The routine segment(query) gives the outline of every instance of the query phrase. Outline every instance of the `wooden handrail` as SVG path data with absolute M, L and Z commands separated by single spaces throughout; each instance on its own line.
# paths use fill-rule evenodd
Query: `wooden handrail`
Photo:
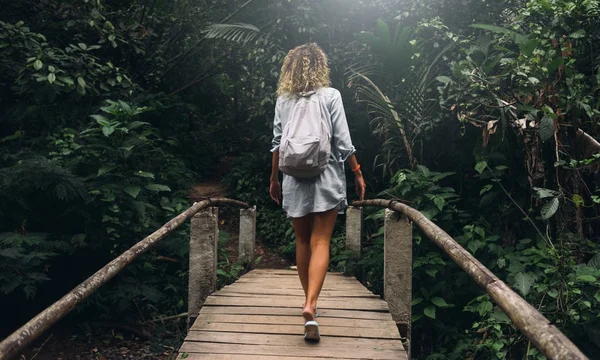
M 207 199 L 196 203 L 153 233 L 130 248 L 98 271 L 68 293 L 62 298 L 36 316 L 0 343 L 0 360 L 7 360 L 18 354 L 23 348 L 71 311 L 80 303 L 122 270 L 140 255 L 145 252 L 194 215 L 205 208 L 217 205 L 232 205 L 244 208 L 249 208 L 248 204 L 230 199 L 220 198 L 218 199 Z
M 461 246 L 449 235 L 420 212 L 398 201 L 378 200 L 355 201 L 352 205 L 357 207 L 370 206 L 388 208 L 404 215 L 421 229 L 425 235 L 439 247 L 477 283 L 484 288 L 486 292 L 500 307 L 504 311 L 514 324 L 536 347 L 550 359 L 588 360 L 588 359 L 566 336 L 538 311 L 509 287 Z

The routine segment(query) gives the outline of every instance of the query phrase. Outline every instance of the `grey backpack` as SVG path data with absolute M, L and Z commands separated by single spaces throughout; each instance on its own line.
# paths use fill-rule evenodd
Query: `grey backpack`
M 293 107 L 289 120 L 283 129 L 279 152 L 279 168 L 284 174 L 300 178 L 312 178 L 322 173 L 327 167 L 331 151 L 331 133 L 328 120 L 315 91 L 301 93 L 297 103 Z

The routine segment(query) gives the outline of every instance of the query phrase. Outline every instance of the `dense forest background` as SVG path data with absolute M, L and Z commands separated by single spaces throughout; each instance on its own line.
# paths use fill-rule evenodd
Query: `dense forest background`
M 283 57 L 291 47 L 314 40 L 329 54 L 333 86 L 342 92 L 351 130 L 368 183 L 369 197 L 399 198 L 431 218 L 552 321 L 591 358 L 600 358 L 600 189 L 598 185 L 600 145 L 594 138 L 600 136 L 600 0 L 325 0 L 175 0 L 16 0 L 2 3 L 0 15 L 0 267 L 1 336 L 6 335 L 126 249 L 190 205 L 189 187 L 200 182 L 221 181 L 230 197 L 258 205 L 258 234 L 264 244 L 291 259 L 295 251 L 290 223 L 268 197 L 271 129 L 277 79 Z M 425 238 L 415 232 L 413 288 L 413 357 L 420 359 L 539 359 L 543 358 L 474 283 Z M 153 318 L 175 316 L 186 311 L 188 234 L 185 228 L 172 235 L 79 307 L 67 320 L 89 333 L 93 322 L 118 320 L 134 325 Z M 382 292 L 383 253 L 382 212 L 371 212 L 367 216 L 363 258 L 354 260 L 344 249 L 342 225 L 332 242 L 332 268 L 356 274 L 376 293 Z M 153 325 L 150 337 L 170 338 L 177 347 L 184 320 Z M 230 282 L 244 269 L 220 253 L 219 283 Z

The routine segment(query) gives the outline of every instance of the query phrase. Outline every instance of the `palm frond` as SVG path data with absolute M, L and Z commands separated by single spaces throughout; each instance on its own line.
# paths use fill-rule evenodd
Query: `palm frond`
M 428 65 L 422 67 L 420 71 L 415 71 L 410 74 L 406 82 L 411 86 L 404 86 L 399 96 L 400 100 L 399 108 L 402 117 L 414 127 L 417 132 L 420 132 L 423 125 L 429 119 L 431 114 L 435 111 L 437 104 L 437 99 L 428 100 L 429 91 L 434 87 L 435 79 L 438 74 L 438 68 L 437 64 L 448 51 L 453 48 L 454 44 L 449 44 L 440 50 Z
M 404 124 L 399 114 L 394 107 L 388 96 L 367 76 L 360 73 L 355 73 L 356 77 L 362 79 L 367 85 L 357 84 L 358 95 L 364 99 L 360 101 L 368 103 L 369 112 L 378 115 L 371 121 L 375 126 L 377 132 L 378 132 L 386 137 L 384 144 L 385 147 L 398 148 L 395 134 L 399 134 L 403 142 L 409 162 L 411 166 L 415 164 L 415 160 L 412 153 L 412 148 L 409 142 L 404 129 Z
M 207 27 L 204 31 L 205 38 L 210 39 L 216 39 L 230 41 L 245 44 L 255 39 L 261 33 L 260 29 L 253 25 L 244 23 L 237 23 L 233 24 L 213 24 Z

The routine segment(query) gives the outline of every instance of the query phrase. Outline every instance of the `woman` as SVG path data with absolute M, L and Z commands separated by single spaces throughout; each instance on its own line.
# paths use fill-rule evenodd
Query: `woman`
M 305 320 L 305 339 L 319 341 L 320 335 L 316 319 L 317 301 L 324 282 L 329 263 L 329 249 L 331 237 L 338 213 L 347 207 L 344 162 L 347 162 L 355 177 L 356 188 L 359 198 L 363 200 L 366 187 L 351 140 L 340 92 L 330 87 L 329 68 L 326 55 L 320 47 L 312 43 L 297 47 L 290 51 L 283 62 L 277 93 L 278 97 L 275 110 L 272 156 L 272 170 L 270 182 L 270 196 L 278 205 L 283 199 L 283 208 L 292 220 L 296 239 L 296 259 L 299 276 L 305 295 L 305 302 L 302 314 Z M 313 178 L 306 179 L 283 175 L 283 189 L 279 182 L 279 147 L 283 129 L 289 120 L 292 110 L 299 99 L 300 94 L 315 91 L 312 96 L 317 96 L 327 118 L 331 132 L 331 154 L 325 171 Z

